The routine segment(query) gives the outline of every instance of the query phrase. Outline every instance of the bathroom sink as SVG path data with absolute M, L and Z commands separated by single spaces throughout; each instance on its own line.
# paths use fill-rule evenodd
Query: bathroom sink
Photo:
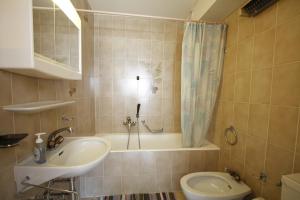
M 17 165 L 16 165 L 14 170 L 16 183 L 18 191 L 25 189 L 21 182 L 24 181 L 26 176 L 30 177 L 29 183 L 39 185 L 45 182 L 58 177 L 63 178 L 75 177 L 82 175 L 86 173 L 98 165 L 108 154 L 110 152 L 111 146 L 109 142 L 102 138 L 96 137 L 66 137 L 63 143 L 55 150 L 47 152 L 47 162 L 43 164 L 39 164 L 35 163 L 32 156 L 31 156 Z

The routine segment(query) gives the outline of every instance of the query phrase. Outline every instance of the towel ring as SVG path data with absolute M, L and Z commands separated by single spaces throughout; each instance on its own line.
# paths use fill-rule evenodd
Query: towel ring
M 232 145 L 233 145 L 237 144 L 238 140 L 238 137 L 236 129 L 232 126 L 231 126 L 227 128 L 226 128 L 224 133 L 226 141 L 227 144 Z

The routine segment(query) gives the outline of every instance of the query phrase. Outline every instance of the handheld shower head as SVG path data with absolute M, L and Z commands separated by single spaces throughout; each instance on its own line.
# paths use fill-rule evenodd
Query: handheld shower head
M 137 109 L 136 118 L 139 118 L 139 113 L 141 104 L 137 104 Z

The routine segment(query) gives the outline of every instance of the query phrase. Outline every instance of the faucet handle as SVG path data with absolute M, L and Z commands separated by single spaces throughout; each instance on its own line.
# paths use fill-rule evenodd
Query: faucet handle
M 55 137 L 55 142 L 54 140 L 55 145 L 60 144 L 64 141 L 64 137 L 60 136 L 59 135 L 56 139 Z

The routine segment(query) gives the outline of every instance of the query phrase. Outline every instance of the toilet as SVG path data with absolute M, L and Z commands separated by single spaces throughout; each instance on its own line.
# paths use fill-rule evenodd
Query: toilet
M 300 199 L 300 173 L 296 173 L 296 174 L 283 175 L 281 180 L 282 184 L 281 200 L 296 200 Z
M 246 196 L 251 193 L 251 189 L 247 185 L 242 182 L 238 182 L 231 177 L 228 173 L 222 172 L 199 172 L 195 173 L 188 174 L 182 177 L 180 181 L 180 185 L 187 200 L 242 200 Z

